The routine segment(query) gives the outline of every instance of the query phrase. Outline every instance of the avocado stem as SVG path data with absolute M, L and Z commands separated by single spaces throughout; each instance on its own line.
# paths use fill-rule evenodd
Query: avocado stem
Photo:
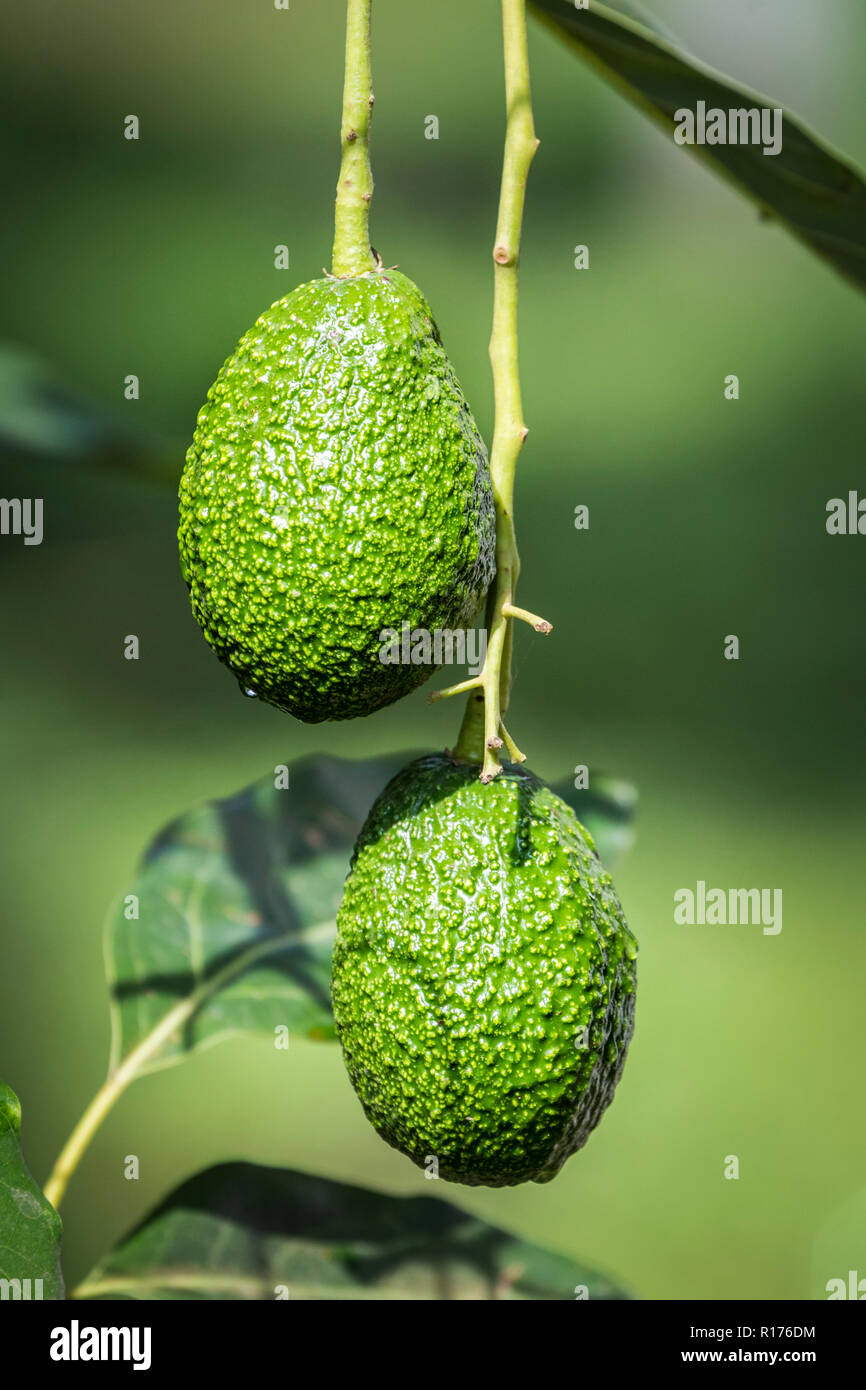
M 482 682 L 480 676 L 476 676 L 442 690 L 434 691 L 429 697 L 431 704 L 471 690 L 481 686 Z
M 508 755 L 512 762 L 521 763 L 526 761 L 526 757 L 516 745 L 506 729 L 504 724 L 500 721 L 500 727 L 504 741 L 508 750 Z
M 344 88 L 341 130 L 342 158 L 336 196 L 332 272 L 337 278 L 358 275 L 377 269 L 377 260 L 369 246 L 369 209 L 374 188 L 369 153 L 369 137 L 373 104 L 371 65 L 371 18 L 372 0 L 348 0 L 347 15 Z
M 530 165 L 539 143 L 534 130 L 527 42 L 525 0 L 502 0 L 502 15 L 507 123 L 497 226 L 494 247 L 494 310 L 489 352 L 494 384 L 495 420 L 490 462 L 496 517 L 496 574 L 487 607 L 488 641 L 486 659 L 480 679 L 481 694 L 472 690 L 453 756 L 482 763 L 480 779 L 488 783 L 502 771 L 497 751 L 503 739 L 513 761 L 524 759 L 501 723 L 510 699 L 513 619 L 528 621 L 540 632 L 550 631 L 550 623 L 513 604 L 520 566 L 513 519 L 513 494 L 516 463 L 528 431 L 523 419 L 518 360 L 518 272 L 525 191 Z
M 535 631 L 545 635 L 552 631 L 552 625 L 546 620 L 522 608 L 516 607 L 510 603 L 504 603 L 503 608 L 504 616 L 517 620 L 524 621 L 533 627 Z

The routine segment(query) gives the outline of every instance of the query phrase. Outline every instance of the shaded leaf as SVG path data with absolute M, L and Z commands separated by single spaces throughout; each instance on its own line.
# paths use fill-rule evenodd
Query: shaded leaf
M 638 798 L 636 789 L 630 783 L 610 777 L 593 774 L 589 777 L 589 788 L 575 790 L 573 778 L 552 784 L 552 790 L 571 806 L 581 822 L 592 834 L 600 858 L 608 870 L 634 843 L 634 818 Z
M 783 148 L 777 156 L 764 156 L 761 145 L 692 145 L 683 147 L 706 162 L 759 204 L 763 213 L 777 216 L 802 242 L 860 288 L 866 287 L 866 184 L 860 171 L 835 153 L 786 110 L 783 119 Z M 616 4 L 593 0 L 591 10 L 575 9 L 572 0 L 530 0 L 535 12 L 622 92 L 654 118 L 671 137 L 672 150 L 681 153 L 672 139 L 677 109 L 696 110 L 698 101 L 704 101 L 708 109 L 776 108 L 781 104 L 747 89 L 687 55 L 678 45 L 630 16 L 636 5 L 619 0 Z
M 20 1106 L 17 1098 L 9 1087 L 0 1082 L 0 1282 L 0 1299 L 64 1299 L 64 1287 L 60 1264 L 61 1220 L 29 1173 L 23 1158 L 20 1140 Z
M 371 802 L 406 759 L 399 755 L 359 763 L 320 755 L 291 765 L 288 788 L 276 788 L 273 775 L 232 797 L 194 809 L 166 828 L 149 848 L 136 881 L 113 913 L 108 925 L 107 962 L 113 1013 L 112 1070 L 135 1053 L 135 1075 L 181 1060 L 197 1048 L 235 1032 L 272 1032 L 278 1024 L 309 1038 L 334 1037 L 329 994 L 330 960 L 336 916 L 352 847 Z
M 179 464 L 185 450 L 176 450 L 133 419 L 136 405 L 129 403 L 127 416 L 82 396 L 64 383 L 57 372 L 34 354 L 12 343 L 0 343 L 0 451 L 21 452 L 41 460 L 84 463 L 91 467 L 108 469 L 114 474 L 133 475 L 176 486 Z
M 429 1197 L 394 1197 L 296 1172 L 241 1163 L 214 1166 L 186 1182 L 172 1194 L 98 1266 L 75 1292 L 75 1298 L 162 1300 L 272 1300 L 281 1296 L 301 1300 L 572 1300 L 583 1285 L 592 1299 L 622 1299 L 629 1296 L 604 1277 L 569 1259 L 519 1239 L 440 1199 Z
M 658 17 L 651 13 L 641 0 L 606 0 L 607 8 L 620 13 L 638 22 L 648 29 L 668 39 L 676 45 L 677 41 L 671 30 L 661 23 Z

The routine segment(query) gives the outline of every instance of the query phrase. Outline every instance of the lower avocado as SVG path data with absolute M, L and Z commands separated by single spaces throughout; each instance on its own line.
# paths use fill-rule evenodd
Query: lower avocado
M 569 807 L 529 770 L 506 763 L 501 776 L 484 786 L 476 768 L 440 753 L 413 761 L 396 776 L 374 803 L 357 842 L 339 913 L 332 982 L 333 1008 L 349 1075 L 370 1122 L 384 1139 L 424 1168 L 436 1161 L 441 1178 L 472 1185 L 504 1186 L 552 1179 L 568 1157 L 582 1147 L 613 1098 L 633 1029 L 636 944 L 590 835 Z

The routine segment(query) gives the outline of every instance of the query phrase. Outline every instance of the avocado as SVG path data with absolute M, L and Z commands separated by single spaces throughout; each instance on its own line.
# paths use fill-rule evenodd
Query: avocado
M 356 844 L 339 912 L 332 980 L 333 1009 L 349 1076 L 370 1121 L 384 1139 L 424 1168 L 436 1159 L 439 1177 L 471 1185 L 502 1186 L 553 1179 L 566 1159 L 584 1144 L 613 1097 L 633 1030 L 636 945 L 609 876 L 600 864 L 591 836 L 568 805 L 526 768 L 505 762 L 501 776 L 484 786 L 476 767 L 437 753 L 411 762 L 391 781 L 372 807 Z
M 386 629 L 452 630 L 471 625 L 494 573 L 494 508 L 487 453 L 420 289 L 398 270 L 377 270 L 347 278 L 328 277 L 303 284 L 263 313 L 222 368 L 201 410 L 180 485 L 179 548 L 193 612 L 210 646 L 235 675 L 243 689 L 307 722 L 364 716 L 398 699 L 430 677 L 433 665 L 385 663 L 380 655 Z

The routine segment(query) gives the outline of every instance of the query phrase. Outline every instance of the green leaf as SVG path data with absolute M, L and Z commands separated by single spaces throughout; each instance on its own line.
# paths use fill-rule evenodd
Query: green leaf
M 196 1049 L 238 1032 L 272 1033 L 279 1024 L 310 1039 L 334 1038 L 329 995 L 330 960 L 337 910 L 353 844 L 373 799 L 406 759 L 399 755 L 359 763 L 319 755 L 288 767 L 289 787 L 278 788 L 272 775 L 235 796 L 194 809 L 163 830 L 147 851 L 139 875 L 109 919 L 106 957 L 113 1012 L 112 1073 L 123 1063 L 137 1076 L 183 1059 Z
M 761 145 L 692 145 L 682 147 L 705 161 L 760 205 L 762 213 L 774 215 L 802 242 L 860 288 L 866 287 L 866 184 L 860 171 L 831 150 L 786 110 L 783 117 L 783 148 L 777 156 L 764 156 Z M 676 110 L 696 108 L 699 100 L 709 108 L 776 108 L 781 104 L 745 88 L 687 55 L 677 44 L 631 16 L 638 8 L 634 3 L 591 1 L 591 10 L 575 9 L 572 0 L 531 0 L 535 13 L 561 36 L 566 37 L 601 74 L 660 124 L 670 137 L 673 152 L 682 153 L 673 140 Z
M 23 1158 L 20 1141 L 20 1106 L 17 1098 L 8 1086 L 0 1082 L 0 1299 L 28 1299 L 63 1300 L 64 1290 L 60 1261 L 61 1220 L 29 1173 Z
M 303 1300 L 570 1300 L 579 1296 L 610 1300 L 630 1297 L 605 1277 L 499 1229 L 449 1203 L 430 1197 L 394 1197 L 296 1172 L 230 1162 L 207 1170 L 182 1185 L 112 1252 L 74 1293 L 75 1298 L 159 1300 L 272 1300 L 279 1297 Z

